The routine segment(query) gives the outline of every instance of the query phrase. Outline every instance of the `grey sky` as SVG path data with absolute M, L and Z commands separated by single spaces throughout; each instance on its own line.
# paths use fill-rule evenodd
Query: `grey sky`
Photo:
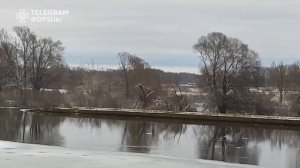
M 267 65 L 273 61 L 282 61 L 289 63 L 299 59 L 300 47 L 297 47 L 300 43 L 300 1 L 294 0 L 199 0 L 86 0 L 54 0 L 50 1 L 34 0 L 21 1 L 11 0 L 0 0 L 1 4 L 0 11 L 0 28 L 11 30 L 13 26 L 19 24 L 14 15 L 20 9 L 69 9 L 69 16 L 64 16 L 62 23 L 29 23 L 25 24 L 40 35 L 53 37 L 62 41 L 66 47 L 65 56 L 67 62 L 72 65 L 89 63 L 91 58 L 98 64 L 112 67 L 117 64 L 117 53 L 123 51 L 134 53 L 148 61 L 152 66 L 171 71 L 183 71 L 198 72 L 198 58 L 192 47 L 199 37 L 213 31 L 218 31 L 230 36 L 239 38 L 259 53 L 263 64 Z

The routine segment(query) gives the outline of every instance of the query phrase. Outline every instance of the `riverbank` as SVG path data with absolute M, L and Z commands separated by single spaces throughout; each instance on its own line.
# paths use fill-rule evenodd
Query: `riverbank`
M 42 113 L 44 112 L 51 113 L 72 114 L 77 115 L 88 115 L 111 116 L 118 116 L 135 117 L 133 118 L 140 117 L 151 118 L 172 119 L 179 120 L 202 121 L 212 121 L 229 122 L 251 124 L 260 124 L 279 125 L 296 126 L 300 126 L 300 117 L 293 117 L 275 116 L 253 115 L 248 115 L 222 114 L 212 113 L 210 114 L 198 112 L 177 112 L 161 111 L 153 110 L 131 109 L 126 109 L 104 108 L 54 108 L 50 109 L 32 109 L 28 111 Z
M 68 168 L 72 167 L 81 168 L 94 168 L 104 167 L 117 168 L 121 167 L 126 168 L 163 168 L 167 167 L 178 168 L 186 167 L 193 168 L 199 167 L 206 168 L 259 168 L 256 166 L 232 164 L 217 161 L 213 161 L 190 159 L 181 159 L 173 157 L 157 156 L 150 155 L 129 153 L 113 152 L 104 152 L 84 150 L 80 150 L 68 148 L 48 146 L 17 143 L 14 142 L 0 141 L 0 166 L 7 168 L 36 168 L 40 167 L 47 168 L 55 168 L 53 167 Z

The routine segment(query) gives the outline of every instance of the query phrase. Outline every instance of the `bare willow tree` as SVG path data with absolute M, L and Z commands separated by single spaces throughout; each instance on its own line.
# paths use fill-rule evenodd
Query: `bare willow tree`
M 211 97 L 213 101 L 213 106 L 217 106 L 219 113 L 226 113 L 228 102 L 227 104 L 228 96 L 232 90 L 236 90 L 236 88 L 240 87 L 237 79 L 248 73 L 260 64 L 258 57 L 258 54 L 252 50 L 248 48 L 248 46 L 238 39 L 229 37 L 219 32 L 212 32 L 205 36 L 202 36 L 198 41 L 193 47 L 200 54 L 201 66 L 201 71 L 207 82 L 207 86 L 211 91 Z

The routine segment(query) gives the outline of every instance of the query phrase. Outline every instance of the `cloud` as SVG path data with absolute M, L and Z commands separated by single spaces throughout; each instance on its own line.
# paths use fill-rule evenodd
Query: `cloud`
M 49 24 L 41 23 L 31 23 L 27 25 L 40 35 L 53 37 L 62 41 L 66 47 L 65 57 L 70 64 L 77 64 L 85 60 L 87 62 L 92 58 L 97 58 L 98 64 L 117 64 L 116 56 L 118 52 L 125 51 L 134 53 L 144 58 L 154 66 L 198 67 L 197 53 L 193 52 L 192 47 L 199 37 L 213 31 L 220 31 L 230 36 L 239 38 L 259 53 L 264 64 L 268 64 L 273 60 L 279 61 L 284 60 L 290 62 L 299 58 L 300 49 L 298 45 L 300 42 L 300 25 L 299 21 L 300 15 L 300 2 L 295 0 L 289 0 L 285 1 L 277 0 L 167 0 L 154 0 L 150 1 L 142 0 L 92 0 L 88 1 L 82 0 L 72 1 L 74 0 L 48 1 L 28 0 L 30 1 L 9 1 L 4 3 L 8 5 L 0 10 L 1 27 L 8 29 L 17 24 L 15 18 L 15 13 L 19 8 L 32 9 L 69 9 L 70 15 L 64 19 L 62 23 Z

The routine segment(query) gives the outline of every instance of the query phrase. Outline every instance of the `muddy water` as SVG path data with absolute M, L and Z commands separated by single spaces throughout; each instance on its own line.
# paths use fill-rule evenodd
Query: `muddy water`
M 240 125 L 213 123 L 187 123 L 171 120 L 154 120 L 138 118 L 134 118 L 84 117 L 79 117 L 65 116 L 54 114 L 47 114 L 27 113 L 11 110 L 2 110 L 0 113 L 0 139 L 11 141 L 40 144 L 92 150 L 132 152 L 179 157 L 184 158 L 195 158 L 221 161 L 245 164 L 259 165 L 263 167 L 277 168 L 293 168 L 300 167 L 300 129 L 296 128 L 257 126 Z

